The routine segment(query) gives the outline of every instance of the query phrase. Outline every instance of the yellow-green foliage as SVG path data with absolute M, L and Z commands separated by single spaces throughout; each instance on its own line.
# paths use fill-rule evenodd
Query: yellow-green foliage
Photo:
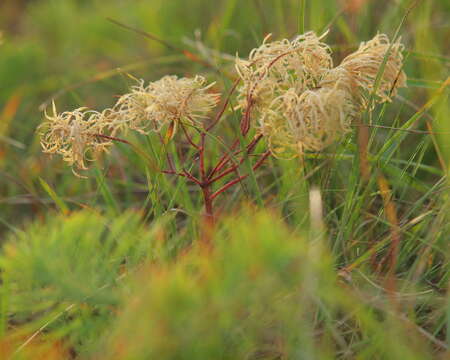
M 331 359 L 335 353 L 362 359 L 398 359 L 402 356 L 409 359 L 427 359 L 426 348 L 416 332 L 406 333 L 408 323 L 395 325 L 390 314 L 393 309 L 386 301 L 386 296 L 361 299 L 357 290 L 337 277 L 328 253 L 320 239 L 309 239 L 292 234 L 278 217 L 266 212 L 253 213 L 248 209 L 235 217 L 225 220 L 213 240 L 213 248 L 196 246 L 180 256 L 174 263 L 149 265 L 143 268 L 124 294 L 126 301 L 114 326 L 105 335 L 104 344 L 97 353 L 97 359 L 268 359 Z M 320 258 L 315 257 L 317 246 L 323 250 Z M 379 307 L 373 307 L 375 299 Z M 344 328 L 352 329 L 348 334 Z
M 162 255 L 167 244 L 161 226 L 154 225 L 152 231 L 141 225 L 137 214 L 128 213 L 118 218 L 114 225 L 105 223 L 103 218 L 88 211 L 50 220 L 48 225 L 40 228 L 35 224 L 28 229 L 29 237 L 19 235 L 11 238 L 5 246 L 1 264 L 4 270 L 2 277 L 7 290 L 3 292 L 2 302 L 15 325 L 10 331 L 15 337 L 16 358 L 32 359 L 26 356 L 33 347 L 60 343 L 59 348 L 74 349 L 81 358 L 110 359 L 294 359 L 330 359 L 339 354 L 346 358 L 371 359 L 426 359 L 433 353 L 420 336 L 420 331 L 395 310 L 395 301 L 384 293 L 362 292 L 357 283 L 336 275 L 331 256 L 322 237 L 313 238 L 293 234 L 276 214 L 246 209 L 236 216 L 222 221 L 208 246 L 198 243 L 171 260 Z
M 45 334 L 49 330 L 57 332 L 52 337 L 68 336 L 75 345 L 79 341 L 85 344 L 107 323 L 113 309 L 118 304 L 119 298 L 116 289 L 121 283 L 121 279 L 136 268 L 136 266 L 152 256 L 153 233 L 141 224 L 140 216 L 132 212 L 126 212 L 111 222 L 94 212 L 86 210 L 66 216 L 49 217 L 45 224 L 39 222 L 32 224 L 23 232 L 10 236 L 3 248 L 0 263 L 2 275 L 3 330 L 9 326 L 4 322 L 9 318 L 15 325 L 11 332 L 22 334 L 31 333 L 42 325 L 47 324 Z

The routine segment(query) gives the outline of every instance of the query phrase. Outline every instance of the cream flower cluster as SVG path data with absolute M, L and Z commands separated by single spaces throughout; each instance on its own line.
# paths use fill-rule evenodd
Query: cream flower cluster
M 293 157 L 308 151 L 320 151 L 350 130 L 353 119 L 364 109 L 372 110 L 374 104 L 392 100 L 398 88 L 406 85 L 406 76 L 403 71 L 403 45 L 398 41 L 392 44 L 386 35 L 378 34 L 372 40 L 361 43 L 359 49 L 345 58 L 339 66 L 333 67 L 330 47 L 321 40 L 326 34 L 318 36 L 313 32 L 308 32 L 291 40 L 269 41 L 269 36 L 265 38 L 261 46 L 251 51 L 247 60 L 236 58 L 235 66 L 241 82 L 237 90 L 237 105 L 262 135 L 266 137 L 271 152 L 277 157 Z M 76 169 L 86 169 L 86 160 L 94 160 L 97 154 L 108 150 L 116 136 L 131 129 L 141 133 L 158 132 L 167 127 L 166 138 L 174 136 L 179 123 L 197 127 L 219 102 L 219 94 L 210 92 L 214 83 L 207 84 L 205 78 L 198 76 L 191 78 L 166 76 L 147 85 L 142 80 L 132 87 L 130 92 L 120 97 L 114 106 L 101 112 L 80 108 L 70 112 L 57 113 L 53 104 L 53 115 L 45 114 L 46 120 L 40 127 L 43 152 L 59 154 Z
M 238 89 L 239 104 L 245 112 L 250 109 L 259 130 L 267 138 L 270 149 L 275 156 L 284 157 L 292 157 L 307 151 L 320 151 L 350 130 L 350 126 L 357 113 L 367 106 L 370 94 L 374 92 L 374 102 L 389 101 L 396 94 L 397 88 L 406 85 L 406 76 L 402 70 L 403 62 L 402 52 L 403 46 L 398 42 L 391 44 L 387 36 L 383 34 L 379 34 L 369 41 L 361 44 L 358 50 L 345 58 L 339 66 L 333 67 L 330 48 L 320 40 L 324 37 L 318 37 L 311 31 L 290 41 L 285 40 L 268 43 L 266 38 L 262 45 L 250 53 L 248 60 L 236 59 L 236 68 L 244 84 Z
M 52 154 L 56 153 L 62 155 L 64 161 L 72 165 L 76 174 L 75 168 L 83 170 L 87 169 L 85 161 L 90 157 L 95 158 L 97 154 L 107 150 L 112 144 L 110 139 L 100 137 L 99 135 L 104 135 L 107 131 L 106 118 L 105 113 L 101 113 L 83 108 L 79 108 L 69 112 L 57 113 L 55 104 L 53 102 L 53 114 L 44 113 L 47 120 L 38 128 L 41 132 L 41 145 L 44 152 Z
M 364 92 L 359 91 L 363 89 L 371 93 L 374 90 L 376 78 L 381 71 L 381 67 L 385 58 L 386 60 L 378 86 L 375 92 L 377 102 L 382 102 L 389 101 L 396 95 L 398 87 L 406 87 L 406 74 L 402 71 L 403 63 L 403 58 L 402 53 L 404 46 L 398 41 L 391 44 L 389 38 L 384 34 L 379 34 L 369 41 L 361 43 L 358 50 L 345 58 L 340 65 L 339 68 L 345 69 L 348 73 L 349 81 L 353 82 L 352 88 L 354 93 L 359 97 L 364 96 Z
M 238 100 L 241 108 L 245 109 L 251 101 L 252 107 L 258 113 L 264 113 L 274 98 L 281 95 L 289 89 L 293 89 L 298 93 L 316 86 L 323 72 L 332 67 L 331 49 L 325 44 L 312 32 L 308 32 L 303 35 L 298 36 L 292 41 L 285 39 L 280 41 L 268 42 L 270 35 L 265 38 L 261 46 L 251 51 L 247 61 L 236 57 L 236 70 L 243 81 L 243 85 L 238 88 Z
M 197 125 L 198 121 L 205 117 L 206 114 L 215 107 L 219 99 L 219 95 L 207 92 L 215 84 L 213 83 L 205 86 L 206 80 L 200 76 L 196 76 L 193 78 L 178 78 L 175 76 L 166 76 L 161 79 L 144 86 L 144 82 L 141 80 L 138 85 L 131 88 L 131 92 L 122 96 L 118 101 L 114 109 L 117 117 L 121 121 L 129 128 L 141 132 L 148 132 L 149 130 L 160 131 L 163 126 L 172 123 L 176 127 L 180 121 L 192 125 Z
M 39 128 L 43 152 L 62 155 L 64 161 L 68 162 L 73 167 L 76 174 L 76 169 L 86 170 L 86 160 L 94 160 L 99 153 L 106 151 L 112 144 L 112 138 L 130 129 L 145 133 L 151 131 L 160 131 L 167 124 L 172 124 L 172 135 L 180 122 L 195 125 L 211 111 L 219 100 L 218 94 L 210 93 L 210 89 L 213 84 L 206 85 L 206 80 L 200 76 L 192 78 L 178 78 L 174 76 L 166 76 L 161 79 L 144 86 L 144 81 L 139 81 L 138 85 L 131 87 L 131 92 L 120 97 L 116 104 L 111 108 L 100 113 L 86 108 L 79 108 L 73 111 L 58 114 L 53 103 L 53 115 L 45 114 L 46 121 Z

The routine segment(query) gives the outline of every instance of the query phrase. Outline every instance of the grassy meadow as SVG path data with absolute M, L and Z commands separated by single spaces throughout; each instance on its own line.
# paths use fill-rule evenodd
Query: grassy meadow
M 450 123 L 449 118 L 450 2 L 443 0 L 107 0 L 1 0 L 0 5 L 0 360 L 7 359 L 143 359 L 388 359 L 397 360 L 448 359 L 450 342 L 449 244 L 450 236 Z M 242 131 L 245 116 L 232 95 L 237 76 L 235 57 L 245 58 L 272 32 L 272 40 L 291 39 L 310 30 L 320 35 L 328 31 L 323 40 L 331 47 L 334 65 L 380 32 L 392 40 L 401 37 L 407 83 L 391 100 L 359 111 L 347 132 L 321 151 L 307 151 L 295 157 L 279 158 L 269 153 L 269 141 L 253 127 Z M 88 161 L 89 169 L 79 173 L 58 155 L 43 154 L 38 127 L 56 104 L 58 113 L 84 107 L 100 111 L 110 107 L 140 79 L 150 82 L 172 74 L 185 78 L 201 74 L 221 97 L 208 122 L 217 117 L 217 125 L 208 133 L 194 126 L 186 130 L 183 124 L 165 126 L 161 133 L 127 131 L 96 161 Z M 232 170 L 207 186 L 202 180 L 222 159 Z

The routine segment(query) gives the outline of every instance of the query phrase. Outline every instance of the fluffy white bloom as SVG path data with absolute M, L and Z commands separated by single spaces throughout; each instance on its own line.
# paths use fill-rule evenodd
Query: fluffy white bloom
M 46 120 L 39 128 L 41 136 L 41 145 L 45 153 L 56 153 L 62 155 L 64 161 L 68 162 L 72 166 L 83 170 L 87 169 L 85 162 L 90 154 L 94 158 L 101 152 L 106 151 L 108 147 L 112 144 L 110 139 L 100 137 L 96 135 L 103 135 L 105 131 L 106 125 L 104 114 L 93 111 L 86 108 L 79 108 L 69 112 L 57 113 L 55 104 L 53 102 L 53 114 L 49 115 L 45 113 Z
M 381 102 L 390 101 L 396 94 L 398 88 L 406 86 L 406 75 L 402 69 L 403 65 L 403 58 L 402 53 L 404 46 L 398 41 L 391 44 L 389 38 L 384 34 L 378 34 L 372 40 L 361 43 L 358 50 L 345 58 L 339 66 L 347 71 L 354 85 L 353 92 L 356 96 L 360 98 L 361 103 L 365 103 L 364 98 L 365 92 L 372 92 L 375 88 L 376 79 L 379 73 L 381 74 L 378 86 L 375 92 L 377 102 Z M 382 66 L 385 60 L 384 69 Z
M 192 78 L 179 78 L 176 76 L 166 76 L 157 81 L 151 82 L 146 87 L 141 79 L 138 85 L 132 87 L 131 92 L 122 96 L 118 101 L 114 108 L 115 116 L 114 125 L 135 130 L 145 133 L 149 131 L 160 131 L 163 126 L 167 124 L 173 124 L 175 129 L 180 121 L 191 124 L 196 124 L 198 120 L 205 117 L 208 112 L 215 107 L 219 99 L 219 95 L 207 92 L 215 83 L 205 86 L 206 81 L 203 77 L 199 76 Z
M 263 113 L 273 100 L 289 89 L 294 89 L 297 94 L 309 88 L 316 86 L 323 73 L 332 67 L 331 49 L 320 40 L 327 34 L 318 37 L 313 31 L 298 36 L 291 41 L 286 39 L 280 41 L 268 42 L 270 35 L 265 38 L 261 46 L 252 50 L 247 60 L 236 59 L 236 69 L 243 82 L 242 86 L 238 88 L 238 98 L 241 108 L 246 109 L 251 100 L 253 109 Z
M 347 91 L 334 87 L 324 87 L 313 90 L 307 90 L 298 95 L 294 90 L 290 90 L 273 101 L 265 116 L 261 117 L 260 128 L 263 134 L 267 136 L 270 149 L 276 157 L 294 157 L 306 151 L 320 151 L 335 141 L 344 133 L 350 131 L 350 124 L 356 109 L 352 96 Z
M 406 76 L 402 70 L 403 58 L 401 53 L 403 46 L 398 42 L 391 44 L 387 36 L 382 34 L 377 35 L 370 41 L 362 43 L 357 51 L 345 58 L 339 66 L 333 68 L 329 48 L 314 33 L 310 32 L 296 38 L 292 41 L 285 40 L 268 43 L 266 38 L 263 44 L 251 52 L 247 61 L 236 59 L 236 69 L 244 84 L 238 89 L 238 98 L 240 106 L 245 112 L 249 105 L 257 128 L 268 140 L 269 147 L 274 155 L 285 157 L 295 156 L 306 151 L 320 151 L 335 141 L 343 134 L 349 131 L 352 120 L 367 104 L 368 93 L 375 92 L 377 102 L 389 101 L 396 93 L 398 87 L 405 86 Z M 380 76 L 379 83 L 376 88 L 376 76 Z M 384 63 L 384 71 L 380 75 L 382 68 Z

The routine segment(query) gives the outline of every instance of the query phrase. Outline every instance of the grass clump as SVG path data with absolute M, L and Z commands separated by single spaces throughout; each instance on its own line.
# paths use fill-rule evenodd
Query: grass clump
M 33 339 L 33 332 L 41 339 L 54 341 L 63 338 L 71 344 L 74 351 L 79 351 L 79 345 L 86 346 L 94 342 L 101 332 L 107 329 L 114 314 L 114 309 L 120 302 L 117 288 L 122 287 L 122 279 L 137 269 L 139 265 L 155 256 L 152 250 L 154 232 L 143 226 L 139 215 L 130 211 L 115 218 L 114 222 L 110 222 L 102 216 L 87 209 L 67 216 L 58 216 L 49 219 L 43 227 L 41 223 L 30 224 L 25 231 L 9 237 L 3 248 L 0 264 L 2 271 L 2 331 L 9 327 L 8 323 L 14 324 L 9 331 L 11 339 Z M 36 333 L 36 329 L 43 329 Z
M 30 359 L 28 350 L 57 344 L 61 352 L 71 351 L 76 357 L 102 359 L 146 359 L 156 357 L 171 359 L 208 359 L 212 358 L 237 359 L 341 358 L 396 359 L 401 355 L 411 359 L 426 359 L 433 351 L 422 329 L 398 312 L 398 295 L 366 289 L 363 293 L 357 278 L 350 280 L 335 271 L 332 258 L 320 234 L 312 238 L 292 233 L 276 214 L 246 208 L 236 217 L 222 219 L 210 247 L 200 242 L 173 260 L 163 255 L 168 243 L 162 232 L 158 235 L 142 226 L 136 214 L 125 214 L 121 224 L 134 225 L 132 231 L 116 225 L 112 228 L 97 225 L 102 218 L 83 212 L 72 215 L 62 223 L 60 219 L 53 221 L 50 235 L 46 227 L 31 243 L 40 242 L 39 250 L 23 238 L 14 238 L 8 242 L 1 262 L 11 291 L 8 298 L 8 309 L 18 329 L 10 338 L 28 345 L 19 348 L 12 358 Z M 125 245 L 113 239 L 126 233 L 130 240 Z M 415 301 L 419 304 L 426 293 L 417 294 Z M 52 264 L 44 263 L 49 259 L 55 259 Z M 31 339 L 31 328 L 37 331 Z M 63 244 L 55 247 L 56 239 Z M 92 257 L 93 250 L 100 256 Z M 23 271 L 16 272 L 20 264 Z

